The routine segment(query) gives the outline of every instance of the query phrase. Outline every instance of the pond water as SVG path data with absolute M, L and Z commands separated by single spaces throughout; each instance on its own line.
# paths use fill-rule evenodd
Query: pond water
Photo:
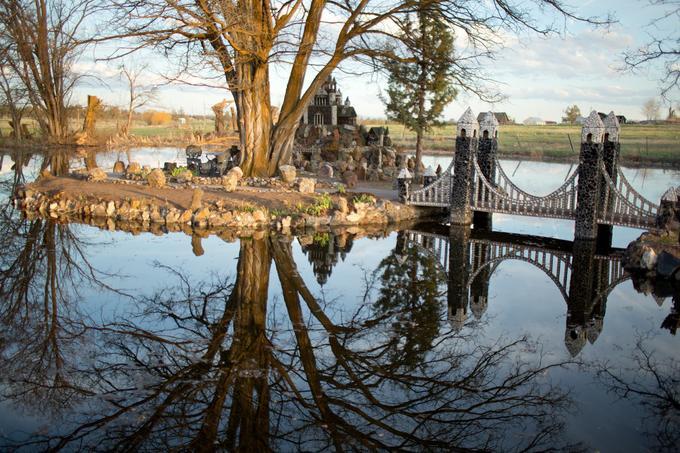
M 4 155 L 1 166 L 0 351 L 0 450 L 235 450 L 449 450 L 456 447 L 492 450 L 580 449 L 606 451 L 674 450 L 680 435 L 679 386 L 678 296 L 640 293 L 626 277 L 610 290 L 597 279 L 616 273 L 616 255 L 572 246 L 573 223 L 494 215 L 494 234 L 425 225 L 367 234 L 358 229 L 333 232 L 309 232 L 292 238 L 265 231 L 230 243 L 216 236 L 130 234 L 73 224 L 61 225 L 42 220 L 24 221 L 7 200 L 13 181 L 34 176 L 42 159 L 24 159 L 23 176 L 12 167 L 17 156 Z M 569 172 L 569 165 L 522 162 L 512 178 L 535 193 L 558 185 Z M 680 179 L 678 171 L 624 169 L 625 175 L 653 201 Z M 545 256 L 556 263 L 560 256 L 573 256 L 575 265 L 568 283 L 562 287 L 541 268 Z M 490 257 L 494 244 L 528 251 L 525 259 L 500 259 L 481 267 L 480 256 Z M 175 149 L 135 151 L 135 160 L 155 165 L 179 156 Z M 614 247 L 624 247 L 639 231 L 615 228 Z M 102 167 L 116 159 L 116 152 L 97 156 Z M 518 162 L 503 161 L 507 173 L 512 174 Z M 477 271 L 474 281 L 466 286 L 461 278 Z

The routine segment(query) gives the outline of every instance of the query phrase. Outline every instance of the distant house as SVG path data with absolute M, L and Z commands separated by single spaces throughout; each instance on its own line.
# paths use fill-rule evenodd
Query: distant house
M 546 120 L 545 123 L 545 125 L 557 125 L 557 122 L 555 121 Z
M 621 115 L 616 115 L 617 121 L 618 119 L 619 124 L 626 124 L 627 120 L 625 116 Z M 603 121 L 607 116 L 608 115 L 602 112 L 598 112 L 598 114 Z
M 574 120 L 574 124 L 578 125 L 582 125 L 585 123 L 586 119 L 586 118 L 582 116 L 579 116 Z
M 499 124 L 499 125 L 503 125 L 512 124 L 513 123 L 505 112 L 490 112 L 493 113 L 497 120 Z M 477 121 L 480 122 L 482 121 L 487 112 L 480 112 L 477 117 Z
M 526 119 L 523 122 L 524 125 L 545 125 L 546 123 L 541 118 L 537 117 L 530 117 Z
M 343 97 L 342 92 L 338 89 L 336 79 L 329 75 L 327 79 L 319 89 L 310 103 L 306 108 L 301 119 L 301 124 L 325 125 L 334 126 L 343 125 L 352 126 L 356 125 L 357 114 L 348 97 L 343 101 Z

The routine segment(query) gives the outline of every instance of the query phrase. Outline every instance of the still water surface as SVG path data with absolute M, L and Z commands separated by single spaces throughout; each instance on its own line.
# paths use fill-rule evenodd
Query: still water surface
M 196 257 L 191 237 L 178 233 L 161 236 L 104 231 L 83 225 L 58 225 L 42 220 L 23 222 L 7 201 L 9 185 L 4 183 L 2 197 L 0 279 L 0 443 L 2 449 L 47 450 L 269 449 L 278 450 L 360 449 L 448 450 L 454 446 L 492 450 L 567 448 L 607 451 L 674 450 L 680 430 L 679 410 L 667 401 L 678 396 L 678 340 L 667 319 L 677 321 L 678 301 L 636 291 L 630 279 L 620 283 L 593 307 L 591 299 L 565 298 L 556 283 L 534 263 L 512 259 L 496 262 L 464 293 L 468 303 L 461 312 L 457 275 L 432 253 L 409 240 L 409 231 L 310 233 L 291 238 L 265 232 L 230 243 L 216 236 L 199 239 L 203 253 Z M 493 242 L 513 241 L 571 254 L 571 245 L 558 241 L 540 243 L 522 236 L 527 234 L 571 240 L 573 223 L 494 215 L 494 229 L 515 234 L 489 236 Z M 569 172 L 569 165 L 522 162 L 514 177 L 520 185 L 537 192 L 557 186 Z M 624 170 L 627 177 L 648 197 L 656 201 L 665 189 L 679 180 L 677 170 Z M 449 256 L 472 248 L 477 236 L 453 235 Z M 135 160 L 169 161 L 176 150 L 138 151 Z M 613 246 L 623 247 L 640 232 L 616 228 Z M 3 183 L 16 177 L 11 156 L 5 156 L 0 171 Z M 431 224 L 410 229 L 428 233 L 448 233 Z M 34 158 L 24 170 L 29 180 L 40 162 Z M 619 391 L 625 386 L 650 392 L 643 396 Z M 518 162 L 503 161 L 509 175 Z M 570 333 L 581 319 L 577 339 Z

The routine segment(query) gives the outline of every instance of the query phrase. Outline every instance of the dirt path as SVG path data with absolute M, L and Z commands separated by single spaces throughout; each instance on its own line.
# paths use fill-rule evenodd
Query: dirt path
M 87 198 L 120 201 L 127 199 L 146 199 L 157 204 L 165 204 L 178 209 L 188 209 L 191 204 L 193 189 L 175 188 L 152 188 L 146 185 L 112 183 L 108 182 L 92 182 L 66 177 L 51 177 L 32 183 L 29 187 L 52 196 L 60 192 L 68 199 Z M 296 206 L 299 203 L 306 204 L 313 203 L 315 199 L 314 195 L 263 188 L 241 187 L 235 192 L 228 193 L 218 187 L 202 187 L 204 192 L 203 201 L 216 202 L 221 200 L 225 208 L 230 209 L 251 205 L 263 206 L 270 210 Z

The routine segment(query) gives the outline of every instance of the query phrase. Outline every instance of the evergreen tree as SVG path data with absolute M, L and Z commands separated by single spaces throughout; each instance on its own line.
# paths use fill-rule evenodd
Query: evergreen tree
M 406 22 L 402 39 L 407 45 L 409 57 L 401 61 L 392 61 L 385 63 L 389 75 L 386 93 L 383 98 L 388 118 L 397 121 L 416 133 L 416 175 L 420 174 L 424 133 L 429 131 L 433 126 L 441 124 L 439 119 L 445 106 L 455 99 L 457 91 L 453 86 L 454 77 L 450 70 L 454 52 L 453 35 L 447 24 L 441 16 L 423 7 L 418 10 L 414 19 Z

